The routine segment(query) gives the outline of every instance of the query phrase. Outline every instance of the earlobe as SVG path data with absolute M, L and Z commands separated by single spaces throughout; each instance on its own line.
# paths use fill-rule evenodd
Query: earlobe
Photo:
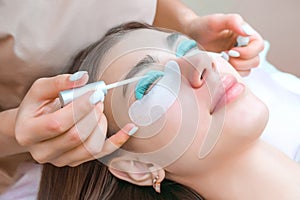
M 110 163 L 109 167 L 109 171 L 116 177 L 136 185 L 145 186 L 152 186 L 153 184 L 153 180 L 160 183 L 165 177 L 165 170 L 160 167 L 154 164 L 136 160 L 129 159 L 129 158 L 120 157 L 118 158 L 114 158 Z

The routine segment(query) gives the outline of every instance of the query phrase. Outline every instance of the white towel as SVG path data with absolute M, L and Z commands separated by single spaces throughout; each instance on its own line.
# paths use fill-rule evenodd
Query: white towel
M 253 92 L 256 95 L 268 106 L 270 114 L 270 118 L 266 128 L 261 138 L 273 145 L 288 155 L 292 159 L 299 161 L 300 153 L 300 87 L 300 79 L 293 75 L 279 71 L 271 64 L 266 59 L 266 55 L 269 49 L 269 43 L 265 42 L 265 49 L 261 54 L 261 62 L 259 67 L 252 70 L 251 74 L 247 77 L 244 78 L 245 82 Z

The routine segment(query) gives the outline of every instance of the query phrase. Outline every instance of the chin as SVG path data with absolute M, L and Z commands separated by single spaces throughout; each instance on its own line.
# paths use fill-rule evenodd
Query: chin
M 260 137 L 264 130 L 268 121 L 269 116 L 269 112 L 267 106 L 259 99 L 248 90 L 247 90 L 243 96 L 239 99 L 231 104 L 227 107 L 225 124 L 224 128 L 227 128 L 230 133 L 238 140 L 246 140 L 251 141 L 255 140 Z

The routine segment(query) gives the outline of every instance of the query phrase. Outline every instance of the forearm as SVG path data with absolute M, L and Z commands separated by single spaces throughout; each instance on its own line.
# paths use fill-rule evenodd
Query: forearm
M 25 148 L 19 145 L 15 138 L 15 121 L 18 109 L 9 109 L 11 110 L 7 110 L 0 113 L 0 158 L 16 154 L 22 153 L 26 151 Z
M 162 27 L 175 30 L 181 32 L 188 35 L 187 26 L 197 15 L 189 8 L 185 5 L 179 0 L 157 0 L 157 8 L 154 23 L 155 26 Z

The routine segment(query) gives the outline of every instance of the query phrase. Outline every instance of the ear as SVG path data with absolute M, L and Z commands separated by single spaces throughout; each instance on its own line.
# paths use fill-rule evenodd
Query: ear
M 116 158 L 114 158 L 110 163 L 109 170 L 114 176 L 118 178 L 134 184 L 136 185 L 145 186 L 152 186 L 153 184 L 153 180 L 156 178 L 157 181 L 160 182 L 165 178 L 165 170 L 160 167 L 159 166 L 152 163 L 148 163 L 143 161 L 134 160 L 130 158 L 120 157 Z

